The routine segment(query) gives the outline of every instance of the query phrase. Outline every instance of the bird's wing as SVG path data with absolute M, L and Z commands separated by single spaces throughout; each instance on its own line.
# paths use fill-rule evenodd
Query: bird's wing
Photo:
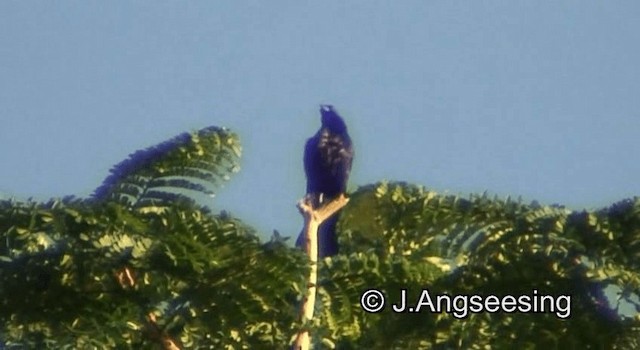
M 316 191 L 313 187 L 317 185 L 318 177 L 319 177 L 318 172 L 319 172 L 318 165 L 320 161 L 320 154 L 318 148 L 319 138 L 319 134 L 317 134 L 312 137 L 308 139 L 305 145 L 303 160 L 305 173 L 307 180 L 307 194 Z

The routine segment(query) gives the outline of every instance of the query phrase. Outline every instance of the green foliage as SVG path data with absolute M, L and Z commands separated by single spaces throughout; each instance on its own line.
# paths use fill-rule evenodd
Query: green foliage
M 100 200 L 113 201 L 137 208 L 148 206 L 168 205 L 177 201 L 193 203 L 193 195 L 203 194 L 213 196 L 215 187 L 225 180 L 229 180 L 229 173 L 236 173 L 239 169 L 238 160 L 241 154 L 241 146 L 236 135 L 223 128 L 209 127 L 193 133 L 184 133 L 172 139 L 147 149 L 135 152 L 126 159 L 112 168 L 111 174 L 95 192 L 94 197 Z
M 426 260 L 453 269 L 446 276 L 426 284 L 408 285 L 409 289 L 428 286 L 430 290 L 449 294 L 516 295 L 531 294 L 533 289 L 549 295 L 572 295 L 571 318 L 562 319 L 553 314 L 473 314 L 461 321 L 448 314 L 424 314 L 419 316 L 382 314 L 387 321 L 397 318 L 412 320 L 402 324 L 400 336 L 395 332 L 393 342 L 380 348 L 532 348 L 607 348 L 624 339 L 632 339 L 638 326 L 637 319 L 620 319 L 609 306 L 603 290 L 614 285 L 622 289 L 622 295 L 629 307 L 640 289 L 637 259 L 640 228 L 640 199 L 626 200 L 596 212 L 574 212 L 558 206 L 541 206 L 536 203 L 525 204 L 518 200 L 490 198 L 485 194 L 465 197 L 439 195 L 423 188 L 402 183 L 382 183 L 362 188 L 354 194 L 343 215 L 341 248 L 351 253 L 365 248 L 382 259 L 406 258 L 410 264 L 419 264 Z M 384 323 L 369 334 L 384 334 L 390 326 Z
M 287 249 L 264 249 L 250 229 L 237 220 L 226 215 L 214 216 L 193 207 L 172 206 L 160 213 L 141 213 L 112 202 L 102 206 L 90 206 L 83 202 L 52 201 L 46 204 L 1 202 L 0 230 L 4 231 L 2 251 L 3 256 L 0 293 L 3 311 L 0 316 L 4 328 L 0 331 L 8 345 L 20 344 L 30 348 L 110 348 L 115 346 L 135 349 L 152 345 L 154 340 L 145 334 L 145 315 L 154 312 L 160 326 L 187 346 L 197 344 L 199 348 L 223 348 L 227 345 L 247 343 L 269 345 L 288 342 L 296 312 L 290 306 L 295 297 L 291 288 L 302 283 L 300 277 L 305 273 L 303 256 L 290 254 Z M 122 288 L 115 275 L 124 267 L 129 268 L 137 282 L 130 288 Z
M 154 348 L 160 344 L 160 335 L 166 335 L 186 347 L 219 349 L 230 348 L 278 348 L 290 341 L 296 316 L 295 304 L 308 270 L 303 254 L 291 254 L 291 249 L 280 243 L 267 246 L 260 243 L 252 229 L 225 213 L 214 215 L 180 191 L 187 189 L 198 190 L 210 195 L 212 191 L 192 185 L 197 180 L 208 181 L 211 186 L 237 169 L 236 159 L 240 149 L 236 136 L 223 129 L 207 128 L 193 134 L 186 134 L 148 150 L 135 153 L 129 160 L 120 163 L 91 200 L 53 200 L 47 203 L 0 201 L 0 323 L 0 343 L 9 348 L 87 349 L 92 348 Z M 166 176 L 182 176 L 184 181 L 164 182 Z M 156 321 L 149 322 L 150 313 Z
M 307 325 L 298 323 L 298 306 L 307 286 L 308 261 L 301 251 L 288 247 L 277 233 L 269 243 L 261 243 L 252 229 L 224 212 L 214 214 L 197 203 L 198 195 L 213 195 L 215 186 L 238 169 L 239 143 L 236 135 L 224 129 L 208 128 L 192 134 L 185 134 L 145 151 L 139 151 L 115 167 L 91 200 L 68 198 L 41 203 L 0 200 L 0 346 L 9 349 L 35 348 L 40 349 L 141 349 L 161 347 L 161 337 L 169 337 L 184 348 L 213 349 L 287 349 L 298 329 L 310 328 L 318 349 L 441 349 L 634 348 L 638 346 L 638 317 L 619 317 L 615 304 L 631 309 L 638 304 L 640 253 L 640 198 L 624 200 L 602 210 L 575 212 L 562 207 L 475 195 L 466 198 L 440 194 L 406 183 L 380 183 L 359 188 L 343 210 L 339 226 L 341 254 L 321 261 L 315 319 Z M 562 319 L 553 314 L 471 314 L 461 320 L 448 313 L 393 313 L 389 304 L 398 301 L 403 288 L 414 302 L 424 287 L 434 294 L 530 295 L 534 288 L 546 295 L 571 294 L 571 318 Z M 385 293 L 388 303 L 381 313 L 365 313 L 360 305 L 361 294 L 372 287 Z M 621 293 L 612 306 L 604 291 L 614 289 Z

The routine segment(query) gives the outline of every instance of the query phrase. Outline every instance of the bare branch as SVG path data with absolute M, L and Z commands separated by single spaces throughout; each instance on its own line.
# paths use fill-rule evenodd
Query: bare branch
M 347 204 L 349 200 L 343 193 L 341 195 L 325 205 L 315 210 L 307 197 L 298 202 L 298 208 L 303 216 L 305 221 L 304 230 L 304 234 L 306 238 L 305 249 L 310 260 L 311 264 L 311 269 L 308 284 L 308 290 L 301 306 L 300 317 L 302 323 L 312 320 L 314 315 L 314 310 L 317 288 L 317 283 L 318 237 L 318 227 L 327 219 Z M 293 349 L 298 350 L 308 350 L 310 347 L 311 339 L 308 330 L 301 330 L 297 336 Z
M 161 329 L 157 323 L 155 313 L 151 312 L 146 316 L 148 334 L 151 339 L 161 344 L 163 350 L 180 350 L 180 348 L 175 340 L 171 338 L 168 334 Z M 126 266 L 115 272 L 115 276 L 118 282 L 123 289 L 132 288 L 136 287 L 136 281 L 134 271 Z

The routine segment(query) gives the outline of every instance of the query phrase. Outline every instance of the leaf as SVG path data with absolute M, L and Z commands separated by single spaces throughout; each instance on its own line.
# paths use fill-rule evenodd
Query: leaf
M 99 201 L 113 201 L 137 208 L 154 207 L 148 211 L 157 211 L 161 207 L 169 203 L 180 202 L 195 204 L 195 193 L 212 197 L 216 186 L 229 179 L 229 174 L 239 170 L 238 162 L 241 152 L 238 137 L 224 128 L 209 127 L 193 133 L 185 133 L 152 147 L 134 153 L 111 169 L 111 174 L 104 180 L 103 184 L 94 191 L 93 198 Z

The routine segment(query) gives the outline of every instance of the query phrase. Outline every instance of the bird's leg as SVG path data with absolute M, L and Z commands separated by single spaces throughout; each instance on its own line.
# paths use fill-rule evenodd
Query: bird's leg
M 320 192 L 316 193 L 314 192 L 312 193 L 307 193 L 304 198 L 303 200 L 313 209 L 317 209 L 323 204 L 324 200 L 324 194 Z
M 310 209 L 314 209 L 317 207 L 316 198 L 317 198 L 315 193 L 307 193 L 303 198 L 301 202 L 303 202 L 305 205 L 310 207 Z

